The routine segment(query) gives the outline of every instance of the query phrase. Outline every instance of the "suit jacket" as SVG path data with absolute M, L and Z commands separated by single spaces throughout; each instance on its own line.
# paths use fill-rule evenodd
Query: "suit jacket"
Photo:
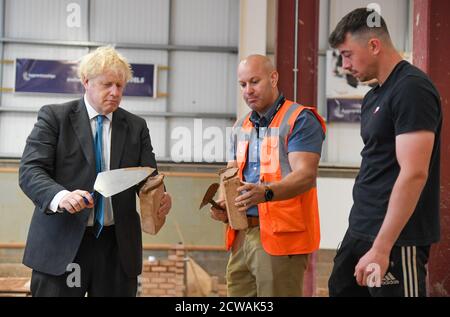
M 52 275 L 60 275 L 66 272 L 67 265 L 73 262 L 83 237 L 91 209 L 86 209 L 75 214 L 49 212 L 48 207 L 55 195 L 64 188 L 70 191 L 81 189 L 91 192 L 96 178 L 93 137 L 84 100 L 80 99 L 62 104 L 44 106 L 39 110 L 37 122 L 27 140 L 19 170 L 19 184 L 23 191 L 34 203 L 35 207 L 30 226 L 24 254 L 23 263 L 35 270 Z M 157 167 L 147 126 L 145 120 L 118 107 L 113 115 L 112 124 L 110 169 L 140 166 Z M 139 215 L 136 210 L 136 201 L 137 185 L 112 197 L 112 202 L 115 225 L 115 230 L 120 260 L 124 270 L 128 276 L 135 277 L 142 272 L 142 239 Z

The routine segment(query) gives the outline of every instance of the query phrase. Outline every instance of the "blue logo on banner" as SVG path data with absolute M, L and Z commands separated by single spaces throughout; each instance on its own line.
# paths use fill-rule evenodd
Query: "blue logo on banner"
M 15 92 L 42 93 L 82 94 L 84 89 L 77 75 L 77 71 L 78 63 L 71 61 L 41 60 L 32 59 L 16 59 L 16 67 Z M 155 97 L 155 64 L 131 64 L 133 72 L 133 77 L 128 83 L 124 92 L 124 96 L 138 96 Z

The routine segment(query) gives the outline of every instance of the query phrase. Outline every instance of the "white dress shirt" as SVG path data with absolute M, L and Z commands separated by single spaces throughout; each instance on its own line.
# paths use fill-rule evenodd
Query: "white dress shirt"
M 105 120 L 103 120 L 103 135 L 102 133 L 103 156 L 102 160 L 103 164 L 103 171 L 106 171 L 110 169 L 110 159 L 111 139 L 112 121 L 113 113 L 108 113 L 110 114 L 105 115 Z M 93 137 L 95 136 L 97 128 L 96 118 L 99 114 L 97 112 L 89 103 L 85 94 L 84 100 L 90 123 Z M 109 226 L 114 224 L 111 196 L 107 198 L 104 198 L 104 226 Z M 58 207 L 62 197 L 66 195 L 70 191 L 64 190 L 56 194 L 49 206 L 49 209 L 54 212 L 59 212 Z M 94 210 L 91 211 L 88 222 L 88 226 L 92 226 L 94 221 Z

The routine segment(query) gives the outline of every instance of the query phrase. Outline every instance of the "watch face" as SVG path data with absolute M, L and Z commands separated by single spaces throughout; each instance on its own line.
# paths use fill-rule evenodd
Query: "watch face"
M 265 192 L 265 200 L 267 201 L 271 201 L 273 197 L 273 191 L 270 189 L 266 189 Z

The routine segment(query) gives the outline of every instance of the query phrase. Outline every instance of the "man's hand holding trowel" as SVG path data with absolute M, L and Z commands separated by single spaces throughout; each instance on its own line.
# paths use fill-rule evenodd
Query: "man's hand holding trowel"
M 74 191 L 66 193 L 61 200 L 59 204 L 58 209 L 62 210 L 66 210 L 68 212 L 72 214 L 79 212 L 87 208 L 94 208 L 94 199 L 88 191 L 80 190 L 74 190 Z
M 211 217 L 216 220 L 226 223 L 228 223 L 228 216 L 226 210 L 226 204 L 224 199 L 221 199 L 215 202 L 221 207 L 221 209 L 211 206 L 210 211 Z
M 94 190 L 106 198 L 117 194 L 141 182 L 149 177 L 153 173 L 155 169 L 147 167 L 131 167 L 101 172 L 97 176 L 94 186 Z M 66 191 L 59 204 L 59 209 L 73 214 L 88 208 L 93 208 L 95 204 L 94 192 L 90 193 L 84 190 L 75 190 L 71 192 Z M 164 192 L 161 198 L 159 208 L 157 212 L 158 217 L 163 218 L 167 215 L 171 207 L 171 198 L 169 194 Z
M 242 185 L 243 185 L 238 176 L 238 168 L 234 166 L 229 166 L 219 171 L 220 183 L 214 183 L 210 185 L 206 192 L 200 205 L 200 209 L 209 204 L 211 204 L 210 213 L 213 219 L 227 223 L 235 230 L 242 230 L 248 227 L 245 210 L 240 210 L 236 204 L 236 200 L 240 193 L 237 189 Z M 220 188 L 220 196 L 218 202 L 213 199 L 219 188 Z

